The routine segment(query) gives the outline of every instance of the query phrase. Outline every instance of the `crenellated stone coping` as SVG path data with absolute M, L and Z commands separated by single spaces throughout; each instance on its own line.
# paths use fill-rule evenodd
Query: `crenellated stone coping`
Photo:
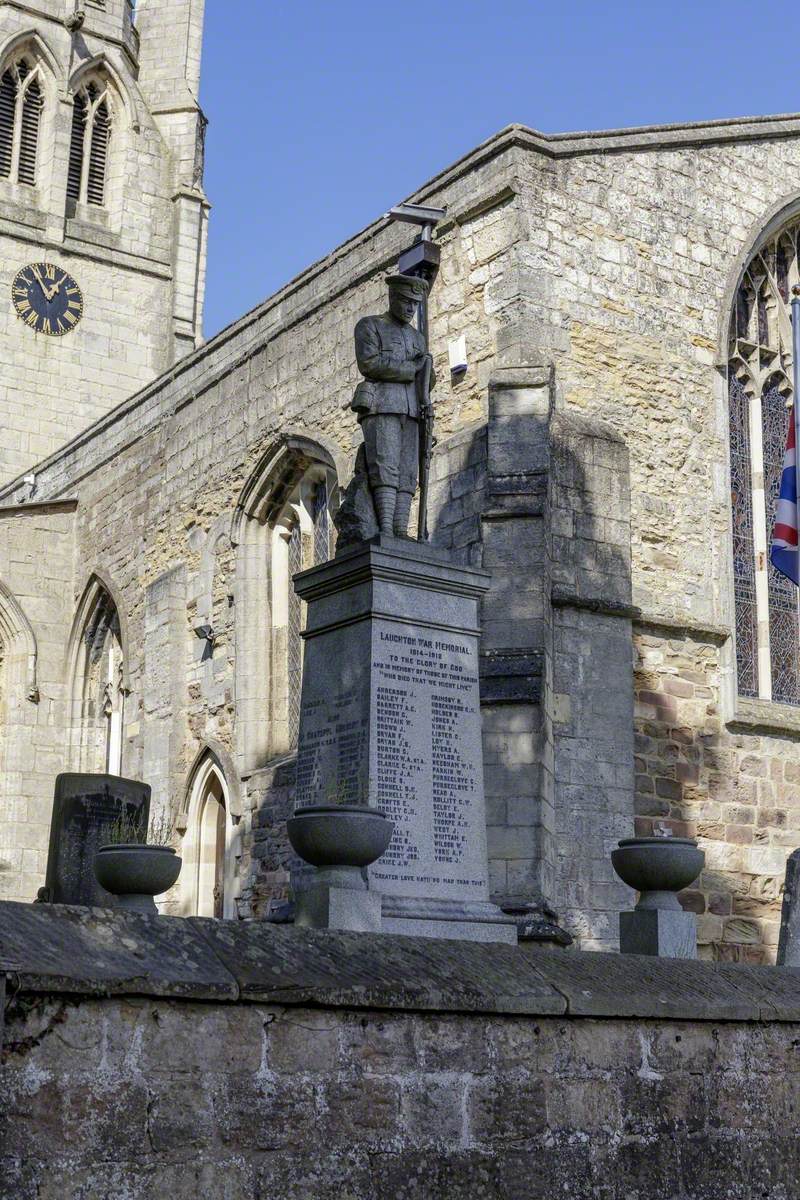
M 0 971 L 8 972 L 10 993 L 159 996 L 187 1000 L 398 1010 L 593 1017 L 730 1021 L 800 1021 L 800 970 L 733 964 L 719 964 L 573 951 L 541 950 L 409 937 L 302 930 L 263 923 L 156 917 L 110 909 L 0 903 Z

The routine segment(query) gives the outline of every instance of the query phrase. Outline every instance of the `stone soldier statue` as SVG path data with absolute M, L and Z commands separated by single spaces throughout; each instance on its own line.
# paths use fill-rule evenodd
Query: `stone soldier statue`
M 420 447 L 420 426 L 429 402 L 428 392 L 433 383 L 430 358 L 422 335 L 411 323 L 420 301 L 427 295 L 428 285 L 424 279 L 392 273 L 387 278 L 389 293 L 389 311 L 381 315 L 363 317 L 354 328 L 357 365 L 364 379 L 356 388 L 351 405 L 361 425 L 367 474 L 380 532 L 407 536 L 409 514 L 418 479 Z M 426 389 L 421 381 L 429 379 L 431 385 Z

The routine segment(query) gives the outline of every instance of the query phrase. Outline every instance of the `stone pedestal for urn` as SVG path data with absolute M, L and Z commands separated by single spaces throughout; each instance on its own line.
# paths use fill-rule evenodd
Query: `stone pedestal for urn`
M 301 927 L 371 932 L 381 932 L 381 894 L 368 888 L 363 872 L 387 850 L 393 830 L 392 822 L 378 810 L 366 805 L 308 805 L 287 822 L 288 839 L 299 856 L 316 869 L 311 879 L 297 896 L 295 923 Z
M 393 822 L 394 831 L 387 851 L 368 869 L 369 889 L 382 894 L 382 929 L 387 932 L 484 941 L 516 942 L 516 924 L 489 901 L 478 673 L 479 602 L 488 585 L 487 573 L 453 564 L 446 553 L 408 539 L 381 535 L 339 554 L 334 560 L 294 576 L 295 589 L 307 606 L 297 773 L 297 817 L 309 806 L 340 803 L 375 806 Z
M 694 914 L 682 910 L 676 894 L 695 880 L 703 868 L 705 857 L 694 839 L 662 836 L 624 839 L 612 853 L 612 863 L 615 871 L 622 880 L 641 894 L 634 910 L 620 913 L 620 949 L 622 953 L 678 958 L 697 958 L 696 920 Z

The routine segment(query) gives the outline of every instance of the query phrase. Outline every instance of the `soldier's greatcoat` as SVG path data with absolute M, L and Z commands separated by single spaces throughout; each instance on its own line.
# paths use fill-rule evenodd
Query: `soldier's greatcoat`
M 421 366 L 426 349 L 422 334 L 410 324 L 403 323 L 389 313 L 378 316 L 367 316 L 358 321 L 354 332 L 357 364 L 364 379 L 356 387 L 351 406 L 356 412 L 360 421 L 368 415 L 391 414 L 420 418 L 416 384 L 416 375 Z

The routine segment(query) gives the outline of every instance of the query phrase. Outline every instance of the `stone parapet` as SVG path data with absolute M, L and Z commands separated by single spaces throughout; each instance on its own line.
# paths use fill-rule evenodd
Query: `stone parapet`
M 0 902 L 0 969 L 6 964 L 14 995 L 165 997 L 179 1000 L 539 1016 L 704 1021 L 800 1022 L 800 969 L 666 959 L 575 951 L 534 951 L 515 946 L 366 933 L 349 933 L 281 927 L 267 922 L 157 917 L 119 910 L 62 905 L 30 905 Z
M 9 973 L 2 1058 L 3 1132 L 0 1196 L 22 1200 L 110 1198 L 193 1200 L 198 1196 L 243 1200 L 272 1196 L 287 1200 L 536 1200 L 554 1195 L 618 1200 L 787 1200 L 796 1194 L 800 1142 L 791 1116 L 800 1101 L 800 1074 L 792 1069 L 800 1032 L 800 971 L 405 938 L 283 930 L 261 923 L 155 918 L 110 910 L 1 904 L 0 966 Z

